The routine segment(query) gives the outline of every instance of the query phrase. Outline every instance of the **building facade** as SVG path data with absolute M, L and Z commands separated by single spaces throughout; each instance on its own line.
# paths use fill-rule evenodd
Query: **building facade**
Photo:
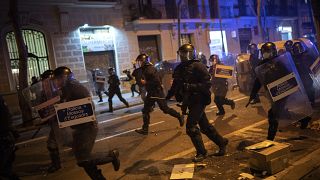
M 28 58 L 29 69 L 28 74 L 30 80 L 32 76 L 38 76 L 45 70 L 61 66 L 67 66 L 71 68 L 78 80 L 92 88 L 92 81 L 91 70 L 99 68 L 105 71 L 109 67 L 114 67 L 118 75 L 123 76 L 122 70 L 132 69 L 132 62 L 140 52 L 150 54 L 154 63 L 161 61 L 174 61 L 178 58 L 176 54 L 178 47 L 178 29 L 177 24 L 178 8 L 174 0 L 66 0 L 33 0 L 25 1 L 19 0 L 19 13 L 25 41 L 29 52 L 37 56 Z M 257 25 L 256 8 L 256 0 L 182 0 L 181 6 L 181 44 L 186 43 L 194 44 L 198 52 L 202 52 L 207 57 L 213 53 L 222 55 L 222 43 L 226 53 L 234 54 L 245 53 L 248 43 L 260 43 L 260 38 Z M 304 4 L 304 0 L 295 3 L 291 0 L 278 1 L 270 0 L 263 10 L 264 14 L 262 18 L 265 31 L 270 41 L 283 40 L 301 37 L 310 33 L 310 28 L 305 24 L 311 22 L 307 15 L 308 6 Z M 15 93 L 18 86 L 17 76 L 18 72 L 18 63 L 19 58 L 11 25 L 7 14 L 9 10 L 9 0 L 0 1 L 0 39 L 1 43 L 0 50 L 0 93 L 5 94 L 12 112 L 15 113 L 19 111 L 17 98 Z M 218 6 L 220 11 L 221 20 L 220 24 Z M 301 7 L 305 12 L 297 10 Z

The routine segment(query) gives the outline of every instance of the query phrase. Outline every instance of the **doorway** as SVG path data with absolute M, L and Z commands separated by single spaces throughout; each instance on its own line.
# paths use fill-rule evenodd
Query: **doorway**
M 159 41 L 160 43 L 160 36 L 156 35 L 149 35 L 145 36 L 138 36 L 139 52 L 147 54 L 151 58 L 151 62 L 154 64 L 160 61 L 161 61 L 160 56 Z

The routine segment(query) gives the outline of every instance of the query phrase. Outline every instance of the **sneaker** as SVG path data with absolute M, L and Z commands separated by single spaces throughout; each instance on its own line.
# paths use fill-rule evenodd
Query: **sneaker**
M 138 129 L 134 131 L 136 132 L 143 135 L 148 135 L 148 131 L 143 129 Z
M 114 150 L 110 151 L 110 154 L 113 159 L 112 162 L 113 166 L 115 171 L 118 171 L 120 167 L 120 166 L 119 151 L 117 150 Z
M 222 145 L 219 146 L 219 151 L 214 154 L 214 156 L 224 156 L 225 155 L 228 142 L 229 142 L 228 139 L 224 138 L 223 141 Z
M 235 102 L 232 100 L 230 105 L 232 110 L 236 109 L 235 108 Z
M 183 127 L 184 123 L 184 115 L 182 115 L 178 118 L 180 126 L 181 127 Z
M 198 162 L 202 162 L 205 158 L 206 160 L 207 155 L 205 154 L 198 154 L 191 160 L 196 163 Z
M 225 114 L 225 112 L 221 112 L 219 110 L 216 114 L 216 116 L 226 115 Z

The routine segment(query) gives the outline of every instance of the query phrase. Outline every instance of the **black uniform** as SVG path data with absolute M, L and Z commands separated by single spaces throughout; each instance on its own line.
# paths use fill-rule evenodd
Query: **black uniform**
M 212 124 L 209 123 L 207 117 L 205 113 L 205 108 L 211 101 L 211 97 L 210 86 L 211 88 L 210 76 L 207 70 L 206 66 L 199 61 L 194 60 L 190 60 L 184 63 L 183 73 L 183 82 L 184 86 L 182 96 L 188 96 L 188 100 L 187 105 L 189 112 L 186 125 L 186 130 L 191 140 L 197 151 L 197 155 L 201 155 L 206 156 L 207 152 L 204 146 L 200 132 L 204 134 L 211 140 L 221 148 L 225 148 L 227 140 L 222 137 L 217 131 Z M 199 129 L 198 125 L 200 126 L 200 131 Z
M 211 80 L 212 84 L 212 91 L 214 94 L 214 101 L 217 106 L 219 113 L 218 111 L 217 115 L 221 115 L 225 114 L 225 111 L 223 105 L 230 105 L 233 110 L 235 106 L 235 105 L 234 101 L 227 98 L 226 97 L 228 89 L 228 83 L 226 78 L 223 78 L 215 77 L 215 66 L 211 66 L 209 70 L 209 72 L 212 76 Z
M 96 122 L 90 122 L 82 124 L 71 126 L 73 130 L 73 142 L 72 147 L 78 164 L 80 167 L 81 162 L 89 159 L 94 145 L 98 130 Z M 77 81 L 72 79 L 67 81 L 66 85 L 62 89 L 62 95 L 61 99 L 66 102 L 80 99 L 90 97 L 89 91 L 82 85 Z M 93 179 L 97 178 L 102 175 L 100 170 L 98 170 L 97 166 L 92 164 L 84 164 L 86 165 L 81 165 L 85 170 L 88 175 Z
M 14 175 L 12 171 L 12 166 L 15 156 L 15 139 L 13 131 L 11 127 L 10 120 L 10 114 L 8 108 L 3 99 L 1 95 L 0 96 L 0 147 L 0 179 L 4 178 L 5 179 L 20 179 Z
M 141 94 L 141 98 L 144 102 L 146 95 L 146 91 L 145 87 L 141 82 L 143 75 L 142 68 L 140 67 L 141 68 L 136 68 L 132 73 L 132 77 L 133 75 L 139 88 L 140 96 Z
M 284 107 L 287 97 L 286 97 L 276 102 L 278 103 L 272 103 L 270 108 L 268 112 L 268 120 L 269 124 L 267 140 L 274 140 L 275 137 L 278 129 L 278 123 L 279 125 L 278 119 L 280 110 Z M 270 77 L 270 82 L 272 82 L 288 74 L 290 74 L 289 73 L 286 68 L 281 65 L 282 64 L 278 64 L 275 66 L 270 63 L 270 69 L 273 68 L 277 68 L 277 73 L 270 72 L 270 74 L 266 73 L 266 77 Z M 256 78 L 254 84 L 250 97 L 250 100 L 254 99 L 261 88 L 262 86 L 258 78 Z M 270 59 L 264 59 L 258 64 L 261 65 L 270 62 Z
M 173 109 L 168 107 L 164 94 L 162 86 L 161 81 L 160 75 L 155 67 L 151 64 L 146 64 L 146 65 L 142 67 L 143 73 L 143 78 L 146 82 L 146 88 L 147 94 L 146 98 L 144 102 L 144 106 L 142 111 L 143 115 L 143 125 L 142 130 L 146 133 L 148 132 L 148 128 L 150 123 L 150 113 L 152 110 L 155 103 L 156 101 L 159 106 L 160 109 L 166 114 L 168 114 L 180 120 L 183 118 L 178 112 Z
M 117 75 L 113 74 L 114 75 L 110 75 L 108 80 L 109 86 L 108 92 L 109 98 L 108 97 L 109 107 L 109 111 L 111 112 L 113 111 L 112 98 L 115 96 L 113 95 L 117 95 L 121 102 L 123 102 L 128 108 L 129 106 L 128 102 L 122 97 L 122 96 L 119 85 L 120 85 L 120 83 L 119 79 Z

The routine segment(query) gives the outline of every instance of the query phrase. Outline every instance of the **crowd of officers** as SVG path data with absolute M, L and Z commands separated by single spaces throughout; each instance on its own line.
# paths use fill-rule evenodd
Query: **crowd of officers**
M 149 131 L 150 115 L 156 102 L 164 113 L 176 118 L 181 128 L 186 123 L 186 131 L 192 142 L 196 150 L 196 154 L 192 160 L 195 162 L 201 162 L 207 157 L 208 153 L 204 145 L 201 134 L 205 135 L 219 147 L 218 151 L 212 155 L 219 156 L 223 156 L 226 152 L 228 139 L 224 138 L 208 120 L 205 109 L 211 102 L 211 93 L 214 92 L 214 100 L 219 111 L 215 114 L 219 116 L 226 114 L 223 105 L 228 105 L 233 109 L 236 107 L 234 101 L 226 98 L 228 87 L 228 79 L 215 77 L 215 69 L 218 64 L 222 64 L 218 55 L 212 54 L 209 59 L 209 67 L 205 64 L 196 58 L 196 51 L 193 45 L 189 44 L 184 44 L 177 51 L 181 61 L 174 71 L 173 76 L 173 83 L 167 95 L 163 92 L 162 81 L 159 73 L 150 61 L 150 57 L 146 54 L 141 54 L 136 58 L 135 69 L 132 74 L 126 72 L 130 81 L 134 79 L 139 88 L 139 93 L 144 101 L 144 105 L 142 110 L 143 118 L 143 124 L 141 129 L 136 130 L 137 133 L 147 135 Z M 98 130 L 97 126 L 97 122 L 94 121 L 72 126 L 73 132 L 73 142 L 72 146 L 78 166 L 82 167 L 91 179 L 98 180 L 105 178 L 97 166 L 103 164 L 112 163 L 116 171 L 120 168 L 119 153 L 117 150 L 112 150 L 101 157 L 92 158 L 91 152 L 94 145 Z M 6 157 L 0 161 L 0 175 L 12 179 L 19 179 L 12 172 L 12 164 L 15 149 L 14 140 L 17 136 L 9 124 L 10 119 L 7 106 L 0 96 L 1 114 L 2 119 L 0 126 L 0 148 L 1 158 Z M 45 71 L 41 76 L 41 81 L 49 78 L 53 79 L 56 86 L 60 91 L 61 102 L 66 102 L 84 98 L 90 97 L 89 91 L 75 79 L 71 70 L 67 67 L 59 67 L 54 70 Z M 51 159 L 51 163 L 47 171 L 50 173 L 60 170 L 61 166 L 58 143 L 56 139 L 54 128 L 58 124 L 55 116 L 48 121 L 51 128 L 48 140 L 47 146 Z M 259 59 L 257 45 L 253 44 L 249 45 L 248 50 L 251 54 L 250 61 L 253 69 L 259 65 L 278 55 L 275 45 L 269 41 L 261 47 L 262 60 Z M 117 95 L 122 102 L 127 106 L 129 106 L 128 102 L 122 97 L 119 86 L 120 82 L 118 77 L 115 73 L 113 67 L 108 70 L 109 76 L 109 88 L 107 93 L 103 87 L 98 86 L 97 89 L 101 102 L 101 92 L 105 92 L 109 97 L 109 111 L 113 112 L 112 101 L 113 96 Z M 268 139 L 273 140 L 276 134 L 278 126 L 278 122 L 273 113 L 272 107 L 268 113 L 269 124 Z M 261 85 L 257 79 L 250 97 L 249 103 L 256 103 L 260 101 L 258 94 Z M 180 103 L 181 113 L 169 107 L 167 103 L 173 96 Z M 286 47 L 288 51 L 293 52 L 300 45 L 290 44 L 288 43 Z M 314 91 L 307 94 L 311 102 L 314 102 Z M 303 121 L 303 127 L 309 120 L 308 118 Z M 95 74 L 99 76 L 103 74 Z M 187 116 L 185 123 L 185 116 Z

